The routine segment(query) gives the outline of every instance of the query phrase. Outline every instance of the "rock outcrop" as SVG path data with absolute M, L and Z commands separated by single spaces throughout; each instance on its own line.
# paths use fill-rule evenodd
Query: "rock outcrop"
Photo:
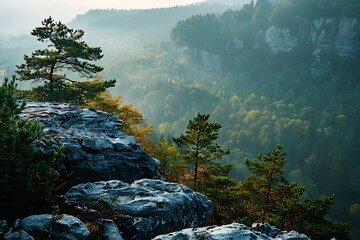
M 13 225 L 9 226 L 5 223 L 4 232 L 3 236 L 5 240 L 19 239 L 22 240 L 47 239 L 53 239 L 76 240 L 86 240 L 90 237 L 90 232 L 84 223 L 77 218 L 66 214 L 59 216 L 53 216 L 49 214 L 43 214 L 41 215 L 35 215 L 29 216 L 21 220 L 17 220 Z
M 170 183 L 157 179 L 160 175 L 157 169 L 158 162 L 145 153 L 133 139 L 120 131 L 121 121 L 111 114 L 89 109 L 81 109 L 71 104 L 37 103 L 29 102 L 23 113 L 22 117 L 39 120 L 44 127 L 45 138 L 37 143 L 49 154 L 57 148 L 57 140 L 67 144 L 67 150 L 61 166 L 68 172 L 74 172 L 72 183 L 83 182 L 72 187 L 58 200 L 59 205 L 52 214 L 33 215 L 10 222 L 0 219 L 0 238 L 6 240 L 19 239 L 23 240 L 46 239 L 80 240 L 97 239 L 117 240 L 132 239 L 136 240 L 165 239 L 210 239 L 266 239 L 287 239 L 308 240 L 306 236 L 294 232 L 286 233 L 268 225 L 256 224 L 251 229 L 241 224 L 234 224 L 223 226 L 203 227 L 212 213 L 212 203 L 205 196 L 177 183 Z M 95 181 L 99 179 L 118 179 L 106 181 Z M 141 179 L 148 177 L 153 179 Z M 128 182 L 135 180 L 132 184 Z
M 297 33 L 293 30 L 288 28 L 283 28 L 283 29 L 276 26 L 272 26 L 266 31 L 265 36 L 265 41 L 275 53 L 288 53 L 298 45 L 298 41 L 299 41 Z
M 33 215 L 20 220 L 16 220 L 14 224 L 9 224 L 5 221 L 0 221 L 0 236 L 7 240 L 14 239 L 35 239 L 47 237 L 51 239 L 85 240 L 89 239 L 91 226 L 89 230 L 83 222 L 88 222 L 97 227 L 102 237 L 113 240 L 133 239 L 142 240 L 150 239 L 158 235 L 176 231 L 186 228 L 203 226 L 212 213 L 212 203 L 202 195 L 194 192 L 188 188 L 179 184 L 165 182 L 158 180 L 145 179 L 129 184 L 118 180 L 80 184 L 71 188 L 64 196 L 65 202 L 61 205 L 64 212 L 70 212 L 78 217 L 66 214 L 49 215 L 51 214 Z
M 119 213 L 122 218 L 126 218 L 128 223 L 120 232 L 124 232 L 127 238 L 136 239 L 149 239 L 157 235 L 171 232 L 183 229 L 189 227 L 203 226 L 212 213 L 212 205 L 210 201 L 202 195 L 194 192 L 188 188 L 179 184 L 166 182 L 158 180 L 143 179 L 130 184 L 115 180 L 106 182 L 100 182 L 80 184 L 71 188 L 64 196 L 67 200 L 67 204 L 77 208 L 86 208 L 88 212 L 94 202 L 103 202 L 114 212 Z M 128 232 L 130 224 L 132 231 Z
M 359 35 L 360 31 L 360 21 L 356 18 L 350 18 L 345 17 L 338 19 L 326 18 L 316 19 L 310 24 L 303 25 L 299 24 L 291 28 L 280 28 L 277 26 L 272 26 L 265 32 L 265 43 L 272 49 L 274 53 L 288 53 L 301 44 L 314 46 L 313 58 L 314 58 L 311 68 L 312 75 L 316 78 L 325 77 L 328 75 L 332 67 L 331 59 L 335 56 L 341 58 L 353 58 L 360 53 L 360 39 Z
M 65 155 L 59 167 L 63 174 L 71 176 L 70 181 L 72 186 L 81 183 L 99 181 L 105 181 L 115 179 L 130 183 L 136 180 L 146 178 L 157 179 L 162 178 L 158 170 L 159 161 L 152 158 L 142 150 L 133 137 L 128 136 L 120 131 L 120 127 L 124 123 L 112 114 L 91 109 L 82 109 L 74 105 L 61 103 L 42 103 L 28 102 L 21 116 L 28 119 L 34 119 L 40 121 L 44 128 L 45 137 L 37 144 L 44 149 L 45 153 L 52 153 L 57 147 L 57 141 L 67 144 Z
M 289 233 L 287 232 L 280 232 L 276 237 L 272 237 L 261 232 L 256 231 L 255 229 L 251 229 L 246 226 L 242 224 L 236 223 L 231 224 L 223 226 L 213 226 L 209 227 L 193 228 L 185 229 L 179 232 L 176 232 L 164 235 L 158 236 L 152 240 L 193 240 L 198 239 L 207 240 L 224 239 L 241 240 L 245 239 L 258 240 L 310 240 L 304 235 L 293 231 Z
M 334 49 L 337 56 L 344 57 L 354 57 L 355 54 L 360 52 L 360 41 L 359 37 L 360 29 L 360 21 L 356 18 L 348 18 L 344 17 L 339 19 L 324 18 L 313 20 L 311 27 L 300 25 L 293 28 L 280 28 L 277 26 L 271 26 L 266 32 L 265 37 L 265 41 L 275 53 L 282 52 L 289 52 L 301 43 L 310 43 L 314 44 L 316 49 L 323 51 L 329 51 Z

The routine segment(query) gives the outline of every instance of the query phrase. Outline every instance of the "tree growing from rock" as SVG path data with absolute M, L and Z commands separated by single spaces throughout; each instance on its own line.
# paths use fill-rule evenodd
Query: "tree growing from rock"
M 23 94 L 36 100 L 49 101 L 59 101 L 81 103 L 85 102 L 89 99 L 94 99 L 99 93 L 104 91 L 108 88 L 114 86 L 116 80 L 101 81 L 97 80 L 91 81 L 77 81 L 68 77 L 67 73 L 73 72 L 84 78 L 94 78 L 103 68 L 90 62 L 99 60 L 103 57 L 102 50 L 98 47 L 89 47 L 82 39 L 84 32 L 81 30 L 74 30 L 69 28 L 61 22 L 55 22 L 51 17 L 44 19 L 41 27 L 37 27 L 30 33 L 37 38 L 39 42 L 48 43 L 47 49 L 39 49 L 33 52 L 31 56 L 25 55 L 24 57 L 25 63 L 17 66 L 18 70 L 15 72 L 19 75 L 19 79 L 24 81 L 31 80 L 35 82 L 44 83 L 42 86 L 35 87 L 30 91 L 25 91 Z
M 179 148 L 180 153 L 183 160 L 193 171 L 193 186 L 195 190 L 198 190 L 198 174 L 200 169 L 205 167 L 216 160 L 220 160 L 225 155 L 229 154 L 231 151 L 222 149 L 218 144 L 214 142 L 218 137 L 218 130 L 222 127 L 220 123 L 213 122 L 208 122 L 210 115 L 206 114 L 202 114 L 198 113 L 196 117 L 188 123 L 185 134 L 181 134 L 179 138 L 173 138 L 174 142 Z

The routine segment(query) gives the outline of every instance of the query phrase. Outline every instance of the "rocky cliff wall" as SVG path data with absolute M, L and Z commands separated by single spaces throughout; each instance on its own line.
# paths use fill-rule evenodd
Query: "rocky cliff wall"
M 280 28 L 277 26 L 272 26 L 265 32 L 265 41 L 275 53 L 283 52 L 289 52 L 300 44 L 303 43 L 312 43 L 315 47 L 317 52 L 334 50 L 338 57 L 354 57 L 354 55 L 360 52 L 360 21 L 356 18 L 344 18 L 346 17 L 338 19 L 324 18 L 314 20 L 310 26 L 305 26 L 299 25 L 298 27 L 290 28 Z

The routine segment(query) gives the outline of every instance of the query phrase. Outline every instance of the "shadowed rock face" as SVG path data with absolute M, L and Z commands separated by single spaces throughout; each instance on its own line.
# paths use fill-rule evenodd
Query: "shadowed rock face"
M 141 178 L 159 179 L 161 176 L 158 170 L 159 161 L 155 160 L 145 153 L 135 141 L 135 139 L 123 133 L 120 128 L 124 123 L 112 114 L 91 109 L 82 109 L 74 105 L 61 103 L 42 103 L 28 102 L 21 116 L 28 119 L 34 119 L 40 121 L 44 128 L 45 137 L 37 144 L 44 149 L 45 153 L 51 154 L 57 147 L 57 140 L 67 145 L 64 159 L 59 163 L 62 173 L 70 176 L 70 184 L 74 185 L 79 183 L 117 179 L 130 183 Z
M 107 203 L 106 205 L 114 211 L 119 213 L 131 221 L 133 232 L 132 239 L 150 239 L 160 234 L 176 231 L 186 228 L 191 227 L 203 226 L 212 213 L 212 203 L 202 195 L 193 191 L 186 187 L 176 183 L 169 183 L 159 180 L 144 179 L 136 181 L 132 184 L 128 184 L 121 181 L 114 181 L 80 184 L 71 188 L 64 196 L 70 204 L 74 206 L 87 204 L 102 201 Z M 121 232 L 126 232 L 128 228 L 126 229 L 120 229 Z

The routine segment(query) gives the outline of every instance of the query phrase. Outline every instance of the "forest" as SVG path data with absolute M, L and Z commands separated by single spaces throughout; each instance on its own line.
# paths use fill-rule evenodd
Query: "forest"
M 117 57 L 106 63 L 111 68 L 105 74 L 118 79 L 118 86 L 113 91 L 139 107 L 144 116 L 154 128 L 153 138 L 158 139 L 164 137 L 171 141 L 171 136 L 176 136 L 183 132 L 188 121 L 198 112 L 210 114 L 212 120 L 223 125 L 218 143 L 231 150 L 231 154 L 225 157 L 225 162 L 233 166 L 229 176 L 241 181 L 249 174 L 244 161 L 246 157 L 253 158 L 260 151 L 267 151 L 277 144 L 282 144 L 288 153 L 287 176 L 290 180 L 300 183 L 306 187 L 305 196 L 312 198 L 331 193 L 335 193 L 335 203 L 330 215 L 335 219 L 355 223 L 359 221 L 359 202 L 360 190 L 357 183 L 360 179 L 360 166 L 356 151 L 360 143 L 358 139 L 360 114 L 358 105 L 360 72 L 357 67 L 360 59 L 359 51 L 352 57 L 339 57 L 332 51 L 326 52 L 326 57 L 331 63 L 331 68 L 324 76 L 313 76 L 311 69 L 315 44 L 306 42 L 306 39 L 289 53 L 274 54 L 267 44 L 259 40 L 259 34 L 275 24 L 295 29 L 308 28 L 311 21 L 321 18 L 358 17 L 359 4 L 354 1 L 286 1 L 272 5 L 267 0 L 245 5 L 240 10 L 229 10 L 220 15 L 214 14 L 196 15 L 178 22 L 171 32 L 172 43 L 164 43 L 136 50 L 129 53 L 121 51 Z M 242 41 L 243 45 L 242 49 L 236 49 L 231 43 L 234 38 Z M 360 41 L 357 34 L 356 41 Z
M 237 198 L 244 186 L 256 188 L 256 179 L 254 175 L 254 159 L 269 155 L 281 159 L 286 155 L 286 165 L 283 161 L 279 166 L 284 168 L 283 176 L 288 182 L 279 177 L 275 185 L 296 193 L 303 208 L 323 203 L 332 211 L 326 216 L 333 221 L 349 222 L 351 235 L 355 239 L 359 237 L 360 230 L 357 224 L 360 220 L 360 160 L 356 151 L 360 144 L 360 71 L 358 67 L 360 60 L 360 43 L 359 28 L 360 2 L 353 0 L 324 0 L 312 1 L 280 0 L 276 1 L 256 0 L 235 9 L 197 12 L 172 22 L 173 26 L 158 27 L 169 30 L 153 36 L 151 31 L 145 33 L 151 41 L 140 43 L 144 36 L 141 30 L 142 22 L 131 22 L 132 40 L 137 39 L 130 49 L 125 36 L 111 30 L 119 26 L 104 28 L 107 22 L 106 18 L 115 18 L 117 22 L 124 24 L 139 15 L 143 16 L 141 12 L 123 12 L 114 10 L 92 11 L 74 20 L 70 25 L 88 31 L 94 26 L 86 40 L 101 46 L 101 36 L 106 36 L 105 58 L 100 61 L 105 70 L 100 73 L 108 79 L 116 79 L 115 86 L 107 92 L 113 96 L 122 96 L 114 101 L 131 103 L 127 109 L 135 108 L 139 129 L 129 128 L 128 133 L 140 132 L 138 139 L 149 153 L 160 159 L 162 155 L 161 148 L 173 150 L 164 160 L 163 171 L 169 180 L 182 181 L 193 187 L 192 180 L 179 178 L 186 164 L 194 169 L 195 163 L 187 161 L 181 154 L 181 136 L 190 124 L 189 120 L 205 116 L 197 113 L 208 114 L 206 120 L 221 124 L 218 137 L 213 140 L 227 153 L 204 162 L 202 176 L 218 176 L 208 183 L 205 177 L 198 190 L 213 197 L 219 194 L 210 191 L 219 188 L 212 185 L 216 183 L 230 191 L 222 194 L 232 200 Z M 331 44 L 321 48 L 320 55 L 315 54 L 319 46 L 309 33 L 318 19 L 331 19 L 338 23 L 341 18 L 351 19 L 355 30 L 351 55 L 340 55 Z M 276 51 L 264 40 L 267 29 L 276 26 L 298 36 L 296 45 L 289 51 Z M 314 74 L 314 63 L 317 57 L 330 66 L 320 74 Z M 252 219 L 218 216 L 219 219 L 229 219 L 246 222 Z M 146 17 L 158 21 L 154 17 L 162 14 L 155 14 Z M 280 219 L 270 219 L 275 223 L 280 223 Z M 329 39 L 336 39 L 335 34 L 330 35 Z M 175 10 L 168 9 L 159 11 L 170 12 Z M 101 89 L 107 88 L 114 82 L 108 82 L 107 86 Z M 248 211 L 243 209 L 236 210 L 241 213 Z M 300 184 L 303 188 L 288 183 Z M 264 217 L 251 215 L 256 219 Z M 93 107 L 95 103 L 88 103 Z

